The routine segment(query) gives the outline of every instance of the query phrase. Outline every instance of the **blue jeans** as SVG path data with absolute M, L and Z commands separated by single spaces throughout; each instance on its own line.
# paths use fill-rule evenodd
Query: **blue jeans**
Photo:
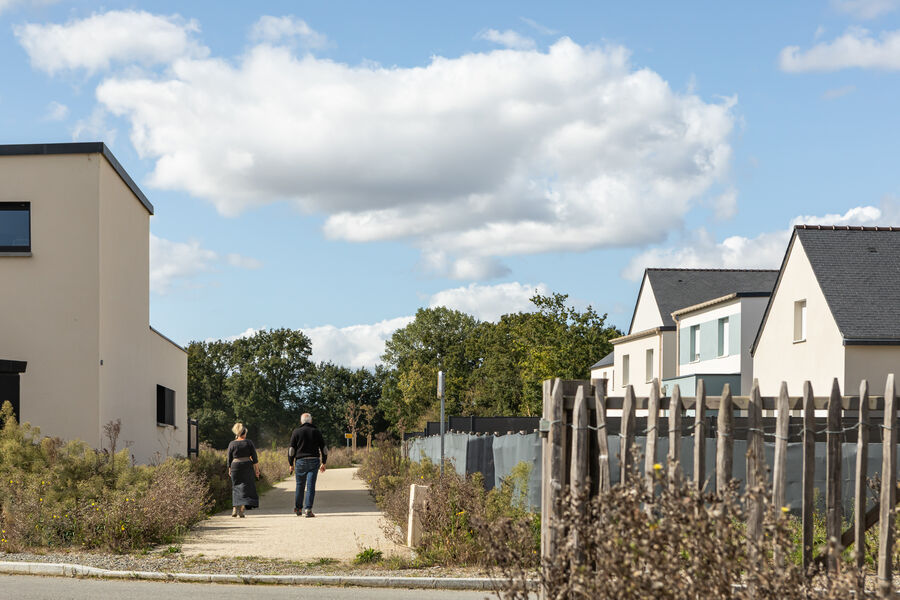
M 315 495 L 315 486 L 321 459 L 309 457 L 296 459 L 294 463 L 296 485 L 295 496 L 295 509 L 301 509 L 301 499 L 304 500 L 302 507 L 304 509 L 312 509 Z

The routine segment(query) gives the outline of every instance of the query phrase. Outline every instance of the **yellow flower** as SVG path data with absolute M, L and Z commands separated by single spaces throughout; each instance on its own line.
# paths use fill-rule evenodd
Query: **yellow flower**
M 42 502 L 44 500 L 41 498 L 39 498 L 39 502 Z
M 782 512 L 782 513 L 787 514 L 790 510 L 788 506 L 784 506 L 781 508 Z
M 125 525 L 122 525 L 121 528 L 122 531 L 125 531 Z
M 656 463 L 652 466 L 655 471 L 659 471 L 663 468 L 661 464 L 660 463 Z

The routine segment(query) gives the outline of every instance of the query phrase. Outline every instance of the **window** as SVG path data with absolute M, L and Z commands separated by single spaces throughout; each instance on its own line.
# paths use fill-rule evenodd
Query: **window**
M 690 327 L 690 361 L 695 362 L 700 360 L 700 325 L 695 325 Z
M 30 202 L 0 202 L 0 252 L 21 252 L 26 253 L 31 251 L 30 228 Z
M 175 391 L 160 385 L 157 385 L 157 424 L 175 426 Z
M 630 355 L 624 355 L 622 361 L 622 372 L 623 370 L 622 379 L 622 385 L 625 386 L 629 385 L 630 381 L 630 376 L 629 372 L 630 368 Z
M 653 356 L 654 358 L 654 353 L 653 349 L 647 349 L 646 352 L 646 382 L 651 383 L 653 379 L 654 368 L 653 370 L 654 363 Z
M 806 341 L 807 321 L 807 310 L 806 299 L 794 302 L 794 342 Z
M 729 343 L 729 317 L 718 319 L 718 352 L 717 356 L 722 357 L 728 355 Z

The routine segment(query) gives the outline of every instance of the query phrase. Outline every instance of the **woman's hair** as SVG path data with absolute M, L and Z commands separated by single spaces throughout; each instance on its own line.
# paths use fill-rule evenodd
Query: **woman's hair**
M 237 423 L 232 427 L 232 431 L 236 437 L 236 438 L 246 434 L 247 430 L 242 423 Z

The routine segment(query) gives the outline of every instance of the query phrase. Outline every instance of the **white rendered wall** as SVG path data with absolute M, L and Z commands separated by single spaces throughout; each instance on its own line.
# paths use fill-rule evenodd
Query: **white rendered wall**
M 635 312 L 629 333 L 636 333 L 662 326 L 663 322 L 649 279 L 645 274 L 639 298 L 636 304 Z
M 816 395 L 825 395 L 830 391 L 833 378 L 844 378 L 845 362 L 843 339 L 832 316 L 799 238 L 795 237 L 778 286 L 774 292 L 767 320 L 763 327 L 753 361 L 753 371 L 760 384 L 761 394 L 766 395 L 777 395 L 782 381 L 786 381 L 790 395 L 801 395 L 804 381 L 809 380 Z M 794 302 L 805 299 L 807 303 L 807 339 L 802 342 L 794 342 Z

